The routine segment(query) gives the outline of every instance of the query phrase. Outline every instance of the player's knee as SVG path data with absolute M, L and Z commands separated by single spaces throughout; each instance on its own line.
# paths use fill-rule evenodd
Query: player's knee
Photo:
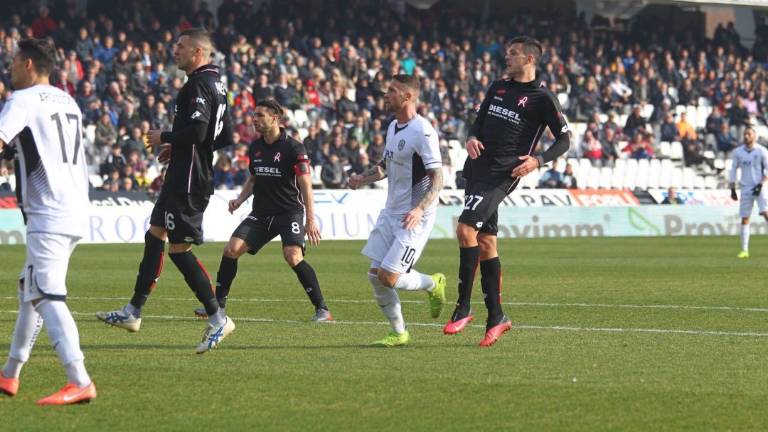
M 167 230 L 164 228 L 158 226 L 152 225 L 150 225 L 149 229 L 149 233 L 160 240 L 164 241 L 167 240 Z
M 237 259 L 244 254 L 247 250 L 247 245 L 240 245 L 228 243 L 225 247 L 223 254 L 226 257 L 232 259 Z
M 171 243 L 169 246 L 169 254 L 175 254 L 184 253 L 189 251 L 192 249 L 192 245 L 189 243 Z
M 457 225 L 456 234 L 457 238 L 462 246 L 469 245 L 469 244 L 473 245 L 477 240 L 477 231 L 472 227 L 466 224 L 460 223 Z
M 399 277 L 399 274 L 386 271 L 380 270 L 377 275 L 379 282 L 383 285 L 390 288 L 394 287 Z
M 289 266 L 294 267 L 300 263 L 303 259 L 303 256 L 299 248 L 284 248 L 283 252 L 283 256 L 285 260 Z
M 750 223 L 750 219 L 748 218 L 742 218 L 741 223 L 743 224 L 741 225 L 746 225 Z
M 492 236 L 480 235 L 477 240 L 480 252 L 480 260 L 486 260 L 494 257 L 497 255 L 496 244 L 496 237 Z

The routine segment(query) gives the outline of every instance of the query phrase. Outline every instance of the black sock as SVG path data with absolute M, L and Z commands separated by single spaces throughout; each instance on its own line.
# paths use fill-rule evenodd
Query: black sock
M 315 309 L 323 309 L 328 310 L 323 298 L 319 283 L 314 269 L 304 259 L 292 269 L 296 274 L 299 281 L 306 292 Z
M 459 297 L 457 302 L 455 314 L 451 319 L 453 321 L 466 317 L 470 311 L 470 306 L 473 283 L 478 262 L 479 256 L 479 246 L 460 248 L 460 260 L 458 276 L 459 281 L 458 286 Z
M 209 317 L 217 313 L 219 309 L 211 284 L 210 278 L 206 270 L 191 251 L 180 253 L 168 253 L 171 259 L 183 275 L 188 285 L 195 294 L 197 298 L 203 305 Z
M 148 231 L 145 234 L 145 243 L 144 254 L 140 265 L 134 288 L 134 294 L 130 302 L 136 309 L 140 310 L 146 302 L 151 292 L 154 288 L 163 268 L 165 241 L 156 237 Z
M 231 285 L 237 273 L 238 259 L 235 259 L 224 256 L 222 256 L 219 269 L 217 274 L 216 291 L 215 295 L 221 308 L 225 308 Z
M 499 257 L 489 259 L 480 262 L 481 274 L 481 282 L 485 304 L 488 310 L 488 314 L 487 327 L 489 328 L 499 324 L 504 315 L 501 306 L 501 267 Z

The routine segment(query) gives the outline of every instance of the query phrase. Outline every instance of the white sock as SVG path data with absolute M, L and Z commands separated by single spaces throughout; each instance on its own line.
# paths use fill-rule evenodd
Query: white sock
M 401 274 L 395 284 L 394 288 L 408 291 L 421 290 L 432 291 L 435 286 L 434 280 L 429 276 L 414 270 L 409 271 L 411 272 Z
M 80 347 L 78 330 L 74 320 L 65 302 L 43 299 L 36 307 L 37 312 L 43 317 L 49 338 L 62 364 L 66 370 L 69 382 L 80 387 L 88 385 L 91 380 L 82 364 L 84 357 Z
M 746 224 L 742 224 L 741 227 L 741 249 L 744 251 L 748 251 L 750 232 L 750 224 L 748 223 Z
M 41 329 L 43 324 L 43 319 L 34 308 L 31 302 L 20 302 L 19 310 L 8 359 L 2 371 L 3 376 L 7 378 L 18 378 L 24 363 L 28 360 L 33 347 Z
M 83 360 L 77 360 L 64 365 L 65 370 L 68 380 L 68 382 L 76 385 L 79 387 L 84 387 L 90 384 L 91 380 L 85 368 Z
M 213 326 L 217 328 L 223 326 L 226 322 L 226 316 L 222 308 L 218 308 L 220 309 L 214 314 L 208 318 L 208 322 Z
M 375 298 L 383 313 L 390 323 L 392 330 L 400 335 L 405 332 L 405 323 L 402 315 L 400 299 L 395 289 L 383 286 L 376 275 L 368 273 L 368 277 L 373 289 Z

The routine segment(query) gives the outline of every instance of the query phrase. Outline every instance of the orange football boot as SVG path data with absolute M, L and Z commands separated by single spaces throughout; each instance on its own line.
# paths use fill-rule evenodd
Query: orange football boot
M 95 386 L 93 382 L 84 387 L 79 387 L 74 384 L 69 383 L 62 388 L 58 392 L 37 401 L 37 405 L 63 405 L 79 403 L 89 403 L 91 399 L 96 398 L 97 394 Z

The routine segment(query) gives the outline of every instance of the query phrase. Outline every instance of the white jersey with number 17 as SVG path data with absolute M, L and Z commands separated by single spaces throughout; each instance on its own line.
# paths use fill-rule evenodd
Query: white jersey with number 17
M 0 139 L 7 143 L 13 142 L 17 149 L 21 167 L 20 178 L 22 200 L 21 205 L 27 216 L 27 232 L 50 233 L 84 237 L 87 232 L 90 202 L 88 197 L 89 181 L 82 136 L 82 114 L 74 99 L 64 91 L 49 85 L 37 85 L 14 92 L 0 113 Z

